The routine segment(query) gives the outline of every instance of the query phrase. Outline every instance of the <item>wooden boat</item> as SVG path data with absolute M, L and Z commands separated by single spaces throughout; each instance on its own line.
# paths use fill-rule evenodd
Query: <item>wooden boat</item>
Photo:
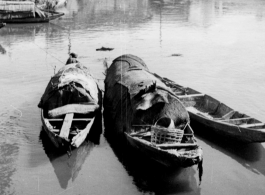
M 126 140 L 134 149 L 145 154 L 151 159 L 169 167 L 188 167 L 196 164 L 200 165 L 200 174 L 202 170 L 202 150 L 197 143 L 192 130 L 189 124 L 189 116 L 183 104 L 174 96 L 172 91 L 162 82 L 150 73 L 145 63 L 138 57 L 131 55 L 122 55 L 114 60 L 107 71 L 105 82 L 104 108 L 105 126 L 112 126 L 112 129 L 105 129 L 105 136 L 114 138 L 109 138 L 115 142 L 122 142 L 122 139 Z
M 64 15 L 64 13 L 46 10 L 41 10 L 35 6 L 35 3 L 30 1 L 0 1 L 0 22 L 9 23 L 41 23 L 48 22 L 52 20 L 56 19 Z
M 136 132 L 130 133 L 125 132 L 125 136 L 130 145 L 140 151 L 145 155 L 154 160 L 168 167 L 175 167 L 173 166 L 186 167 L 192 166 L 195 164 L 199 164 L 202 160 L 202 156 L 203 152 L 201 148 L 197 144 L 191 128 L 188 124 L 184 130 L 184 134 L 181 136 L 181 140 L 176 142 L 166 140 L 160 143 L 155 141 L 157 139 L 162 139 L 166 137 L 174 137 L 173 132 L 175 133 L 176 129 L 170 129 L 162 130 L 156 127 L 148 126 L 138 126 L 138 130 Z M 153 129 L 153 128 L 157 128 L 157 132 Z M 186 142 L 187 138 L 191 141 Z M 170 130 L 171 134 L 168 133 Z M 159 132 L 161 134 L 158 136 Z M 133 129 L 136 130 L 137 128 Z
M 197 124 L 207 128 L 202 128 L 194 129 L 199 131 L 208 129 L 208 133 L 215 133 L 213 134 L 224 136 L 230 139 L 245 143 L 264 142 L 265 140 L 265 126 L 264 122 L 262 122 L 248 115 L 235 110 L 226 105 L 225 104 L 206 94 L 201 93 L 191 88 L 181 86 L 170 80 L 166 78 L 163 78 L 156 74 L 153 74 L 162 81 L 169 87 L 185 106 L 189 113 L 191 120 L 191 124 Z
M 76 63 L 77 64 L 70 64 L 60 69 L 57 74 L 52 77 L 44 93 L 38 106 L 41 108 L 41 116 L 44 129 L 55 146 L 59 148 L 65 147 L 70 150 L 72 146 L 76 148 L 80 146 L 87 136 L 91 128 L 96 116 L 101 110 L 102 95 L 97 84 L 86 67 Z
M 46 0 L 44 1 L 40 1 L 37 6 L 39 8 L 43 10 L 44 9 L 49 10 L 53 10 L 53 11 L 59 8 L 65 7 L 67 4 L 67 0 Z
M 60 184 L 61 188 L 66 189 L 68 185 L 69 181 L 70 181 L 74 182 L 76 178 L 77 178 L 82 167 L 87 158 L 89 158 L 89 155 L 95 146 L 95 144 L 94 143 L 89 141 L 90 140 L 85 140 L 80 146 L 80 147 L 72 151 L 71 156 L 69 156 L 61 151 L 54 150 L 53 144 L 52 144 L 47 135 L 44 131 L 40 131 L 40 139 L 42 142 L 44 150 L 54 170 L 54 172 L 58 180 L 59 185 Z
M 4 27 L 5 26 L 7 25 L 4 23 L 0 23 L 0 29 Z

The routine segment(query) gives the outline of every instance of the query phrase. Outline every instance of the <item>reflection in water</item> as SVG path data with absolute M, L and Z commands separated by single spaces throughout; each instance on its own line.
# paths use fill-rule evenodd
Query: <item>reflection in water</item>
M 54 169 L 54 171 L 57 177 L 62 188 L 65 189 L 67 188 L 68 182 L 71 178 L 73 182 L 74 181 L 78 175 L 78 174 L 81 169 L 84 162 L 92 149 L 93 149 L 94 145 L 92 142 L 86 141 L 77 149 L 73 150 L 71 156 L 69 156 L 64 152 L 62 153 L 58 151 L 54 152 L 54 148 L 50 146 L 52 146 L 52 144 L 49 139 L 46 135 L 44 131 L 41 131 L 40 137 L 42 140 L 43 146 L 46 153 L 51 162 Z
M 192 3 L 191 2 L 189 13 L 189 22 L 190 22 L 195 25 L 204 27 L 208 27 L 214 24 L 218 18 L 229 15 L 234 14 L 239 14 L 248 13 L 246 14 L 252 13 L 256 16 L 257 20 L 261 20 L 265 11 L 260 8 L 265 6 L 265 2 L 261 0 L 251 0 L 253 1 L 245 0 L 236 0 L 232 1 L 226 0 L 197 0 Z M 253 9 L 253 4 L 260 4 L 260 6 L 258 6 Z
M 212 129 L 205 129 L 205 127 L 201 127 L 200 125 L 196 123 L 197 124 L 193 124 L 194 129 L 200 128 L 204 128 L 206 133 L 203 133 L 203 131 L 198 131 L 198 136 L 202 139 L 209 145 L 210 145 L 217 150 L 218 150 L 226 155 L 231 157 L 237 161 L 243 166 L 248 169 L 257 174 L 261 174 L 265 175 L 265 171 L 263 162 L 265 161 L 265 150 L 263 146 L 259 143 L 247 144 L 232 140 L 227 137 L 217 136 L 213 133 L 210 133 Z
M 71 179 L 74 183 L 74 181 L 77 177 L 81 169 L 83 164 L 91 151 L 94 147 L 95 145 L 94 143 L 87 140 L 78 148 L 72 151 L 71 156 L 69 156 L 63 151 L 54 150 L 54 147 L 52 143 L 49 139 L 43 129 L 40 134 L 40 138 L 43 144 L 44 149 L 54 169 L 54 171 L 58 179 L 61 186 L 61 188 L 66 189 L 68 184 L 68 181 Z
M 148 6 L 149 0 L 133 0 L 128 1 L 120 0 L 87 0 L 71 0 L 67 2 L 67 7 L 70 12 L 63 18 L 65 19 L 58 22 L 59 25 L 69 28 L 74 29 L 94 28 L 100 26 L 104 26 L 108 28 L 116 28 L 116 27 L 124 24 L 129 25 L 134 25 L 145 22 L 151 19 L 152 16 Z
M 54 169 L 54 171 L 59 181 L 61 188 L 66 189 L 70 178 L 74 182 L 78 175 L 86 159 L 94 147 L 99 144 L 100 136 L 102 132 L 102 117 L 100 112 L 96 117 L 89 133 L 86 139 L 79 148 L 72 150 L 69 157 L 66 152 L 62 150 L 57 150 L 52 143 L 47 135 L 43 129 L 40 133 L 40 139 L 43 145 L 43 147 Z
M 0 43 L 0 52 L 1 54 L 5 54 L 6 52 L 6 51 L 2 46 Z
M 18 117 L 15 112 L 7 112 L 3 110 L 0 110 L 0 194 L 9 194 L 13 193 L 11 188 L 13 184 L 12 178 L 14 174 L 16 171 L 16 161 L 18 156 L 19 150 L 19 146 L 18 142 L 19 138 L 16 136 L 20 134 L 19 130 L 20 129 L 16 127 L 16 124 Z
M 16 162 L 16 158 L 19 148 L 16 144 L 3 143 L 1 140 L 0 147 L 0 194 L 9 194 L 13 183 L 12 180 L 12 175 L 15 173 L 16 169 L 14 165 L 15 160 Z
M 47 167 L 47 173 L 40 173 L 43 181 L 48 181 L 42 189 L 51 188 L 49 193 L 45 189 L 38 194 L 53 194 L 53 189 L 70 188 L 70 180 L 75 178 L 75 184 L 85 186 L 83 190 L 78 190 L 73 194 L 120 194 L 109 192 L 111 188 L 120 189 L 120 182 L 112 183 L 116 176 L 115 172 L 122 172 L 119 162 L 110 160 L 113 156 L 104 149 L 104 141 L 99 144 L 99 139 L 92 140 L 93 136 L 89 137 L 86 145 L 70 157 L 48 150 L 47 155 L 43 150 L 45 143 L 38 139 L 41 120 L 36 105 L 56 65 L 57 70 L 66 63 L 68 50 L 78 53 L 83 64 L 87 65 L 97 78 L 103 78 L 102 62 L 106 57 L 109 61 L 126 52 L 141 56 L 152 68 L 155 72 L 178 82 L 182 85 L 190 86 L 209 94 L 254 117 L 264 119 L 265 111 L 263 102 L 264 92 L 264 43 L 264 29 L 265 0 L 96 0 L 69 0 L 66 8 L 60 9 L 66 13 L 64 17 L 46 24 L 10 24 L 0 30 L 0 90 L 0 194 L 9 194 L 27 188 L 26 184 L 31 182 L 32 175 L 38 175 L 38 171 L 45 172 Z M 145 192 L 153 192 L 157 194 L 197 194 L 201 193 L 206 195 L 219 194 L 264 194 L 265 169 L 264 165 L 265 159 L 264 143 L 247 145 L 228 143 L 222 139 L 216 140 L 209 136 L 198 140 L 203 145 L 204 155 L 204 174 L 202 184 L 198 187 L 198 177 L 194 169 L 166 170 L 146 160 L 139 160 L 138 154 L 128 156 L 128 151 L 115 152 L 129 174 L 119 174 L 119 180 L 130 195 Z M 116 48 L 109 52 L 100 52 L 95 50 L 103 46 Z M 180 58 L 168 58 L 171 53 L 180 53 L 184 55 Z M 113 171 L 112 176 L 97 173 L 108 172 L 107 167 Z M 88 179 L 95 189 L 83 185 Z M 141 192 L 135 192 L 130 177 Z M 90 169 L 84 167 L 90 163 L 96 166 Z M 93 148 L 93 142 L 100 145 L 90 153 Z M 68 170 L 65 175 L 59 165 Z M 100 184 L 103 179 L 105 188 Z M 20 181 L 21 174 L 25 182 Z M 107 161 L 102 164 L 102 158 Z M 89 173 L 93 178 L 87 178 Z
M 2 41 L 4 41 L 4 42 L 13 44 L 12 43 L 17 41 L 20 42 L 23 40 L 24 41 L 34 41 L 36 35 L 37 36 L 39 33 L 43 32 L 46 26 L 42 24 L 10 24 L 6 26 L 6 28 L 0 31 L 0 36 L 6 36 L 9 38 Z
M 141 192 L 153 192 L 156 194 L 166 194 L 185 193 L 200 194 L 200 187 L 198 183 L 197 172 L 195 167 L 183 168 L 168 168 L 148 158 L 124 142 L 122 143 L 117 141 L 117 137 L 114 138 L 107 134 L 106 137 L 109 143 L 115 154 L 119 160 L 123 165 L 129 175 L 133 177 L 133 182 Z M 111 132 L 111 129 L 108 129 L 108 132 Z M 122 139 L 122 137 L 119 138 Z
M 36 38 L 42 35 L 46 37 L 47 41 L 55 37 L 59 37 L 59 39 L 62 35 L 62 30 L 66 29 L 62 27 L 52 23 L 34 23 L 30 24 L 10 24 L 0 31 L 0 37 L 5 37 L 5 39 L 2 39 L 3 43 L 4 43 L 9 46 L 11 46 L 15 43 L 32 42 L 36 41 Z

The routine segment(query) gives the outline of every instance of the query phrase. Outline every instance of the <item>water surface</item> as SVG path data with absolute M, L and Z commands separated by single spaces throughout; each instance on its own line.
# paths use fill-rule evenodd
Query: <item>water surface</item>
M 205 195 L 220 194 L 261 195 L 265 193 L 265 144 L 240 145 L 223 140 L 197 136 L 198 140 L 204 151 L 204 172 L 202 184 L 198 186 L 198 176 L 197 167 L 171 171 L 146 163 L 140 164 L 137 158 L 128 158 L 112 149 L 101 134 L 98 145 L 87 140 L 79 149 L 74 151 L 71 157 L 54 151 L 42 130 L 40 111 L 36 106 L 50 78 L 60 67 L 64 66 L 70 51 L 75 52 L 79 55 L 79 61 L 88 66 L 103 88 L 104 70 L 103 61 L 106 60 L 110 64 L 113 59 L 123 54 L 129 53 L 138 56 L 144 60 L 151 71 L 171 79 L 182 85 L 191 87 L 216 98 L 233 108 L 265 122 L 265 79 L 264 75 L 265 71 L 265 1 L 261 0 L 98 0 L 69 0 L 66 7 L 59 9 L 66 15 L 47 24 L 10 24 L 0 30 L 0 92 L 0 194 L 31 194 L 50 195 L 65 194 L 78 195 L 93 194 L 97 195 L 108 194 L 201 194 Z M 111 51 L 95 51 L 103 46 L 115 48 Z

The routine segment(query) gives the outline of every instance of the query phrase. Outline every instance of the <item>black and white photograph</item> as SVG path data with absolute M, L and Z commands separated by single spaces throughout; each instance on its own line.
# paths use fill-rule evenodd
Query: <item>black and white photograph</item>
M 0 0 L 0 195 L 265 195 L 265 0 Z

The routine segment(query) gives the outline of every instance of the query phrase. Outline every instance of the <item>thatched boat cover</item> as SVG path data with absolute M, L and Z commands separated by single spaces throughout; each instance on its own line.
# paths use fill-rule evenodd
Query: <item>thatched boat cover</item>
M 145 63 L 138 57 L 131 55 L 122 55 L 114 60 L 107 71 L 105 82 L 104 108 L 104 112 L 110 116 L 123 131 L 130 131 L 132 125 L 141 125 L 145 124 L 154 125 L 156 121 L 162 117 L 166 117 L 171 118 L 174 122 L 176 127 L 181 125 L 184 126 L 189 120 L 189 116 L 184 106 L 176 97 L 172 96 L 172 91 L 159 79 L 150 72 L 149 71 Z
M 0 11 L 11 12 L 35 12 L 35 3 L 30 1 L 2 1 L 0 0 Z
M 46 108 L 49 110 L 68 104 L 79 103 L 86 103 L 90 102 L 91 103 L 98 104 L 99 100 L 98 94 L 99 90 L 98 86 L 96 82 L 90 73 L 88 69 L 80 64 L 74 63 L 76 64 L 70 64 L 63 67 L 59 70 L 57 74 L 53 76 L 48 84 L 39 104 L 38 107 L 42 108 Z

